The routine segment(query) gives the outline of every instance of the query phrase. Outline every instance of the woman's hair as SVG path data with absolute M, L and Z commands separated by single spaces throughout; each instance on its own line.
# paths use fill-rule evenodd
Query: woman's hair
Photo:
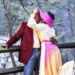
M 49 11 L 47 12 L 50 17 L 54 20 L 55 18 L 54 14 Z

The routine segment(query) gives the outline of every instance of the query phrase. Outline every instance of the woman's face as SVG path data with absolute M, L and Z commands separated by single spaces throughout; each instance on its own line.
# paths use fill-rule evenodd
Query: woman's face
M 40 21 L 43 23 L 45 23 L 43 19 Z

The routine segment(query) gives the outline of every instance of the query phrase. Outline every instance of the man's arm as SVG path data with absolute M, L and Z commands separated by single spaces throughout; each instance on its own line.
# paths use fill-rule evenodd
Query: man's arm
M 27 23 L 23 22 L 22 23 L 20 27 L 14 36 L 13 36 L 7 41 L 6 45 L 9 47 L 11 47 L 13 43 L 14 44 L 16 42 L 22 37 L 25 24 Z

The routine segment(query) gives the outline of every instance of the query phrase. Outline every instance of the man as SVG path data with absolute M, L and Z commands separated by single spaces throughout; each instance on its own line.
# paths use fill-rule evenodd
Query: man
M 38 68 L 39 63 L 40 51 L 39 50 L 40 46 L 38 38 L 38 36 L 35 30 L 33 31 L 26 22 L 22 22 L 22 23 L 19 29 L 14 36 L 11 37 L 9 41 L 8 39 L 8 42 L 6 44 L 8 48 L 10 47 L 16 42 L 20 39 L 21 39 L 21 41 L 19 53 L 19 61 L 23 63 L 24 63 L 24 75 L 32 75 L 33 74 L 34 66 L 35 68 L 35 74 L 38 75 L 38 71 L 39 67 Z M 39 23 L 41 19 L 38 11 L 36 9 L 35 11 L 34 9 L 33 14 L 35 14 L 35 19 L 37 23 Z M 36 66 L 38 67 L 35 67 Z

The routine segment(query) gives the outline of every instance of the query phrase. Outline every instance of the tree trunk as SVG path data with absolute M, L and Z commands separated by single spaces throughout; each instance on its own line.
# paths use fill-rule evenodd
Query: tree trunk
M 9 37 L 12 37 L 12 29 L 13 25 L 12 20 L 12 16 L 10 6 L 10 0 L 9 1 L 7 0 L 3 0 L 4 7 L 6 12 L 5 14 L 7 19 L 8 25 L 8 27 Z M 11 52 L 10 55 L 13 65 L 13 67 L 16 67 L 16 65 L 13 54 Z M 14 75 L 16 75 L 15 73 Z M 8 4 L 9 4 L 9 5 L 8 6 Z

